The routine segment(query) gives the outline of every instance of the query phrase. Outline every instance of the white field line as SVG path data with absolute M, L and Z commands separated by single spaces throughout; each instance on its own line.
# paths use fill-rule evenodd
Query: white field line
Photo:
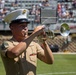
M 76 54 L 74 51 L 74 53 L 68 52 L 53 52 L 53 54 Z
M 72 74 L 70 75 L 75 74 L 76 74 L 76 72 L 53 72 L 55 73 L 50 73 L 38 74 L 36 75 L 53 75 L 60 74 L 58 75 L 68 74 Z

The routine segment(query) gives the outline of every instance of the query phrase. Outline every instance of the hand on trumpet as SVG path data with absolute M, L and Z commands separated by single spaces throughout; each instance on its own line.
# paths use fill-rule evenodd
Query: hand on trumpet
M 36 35 L 39 35 L 44 32 L 42 31 L 45 29 L 45 25 L 40 25 L 35 28 L 34 29 L 33 33 L 36 33 Z
M 46 34 L 45 29 L 45 25 L 40 25 L 35 28 L 33 33 L 36 33 L 37 37 L 40 42 L 45 41 L 46 41 Z
M 46 41 L 47 39 L 46 33 L 44 29 L 43 32 L 41 32 L 38 36 L 39 40 Z

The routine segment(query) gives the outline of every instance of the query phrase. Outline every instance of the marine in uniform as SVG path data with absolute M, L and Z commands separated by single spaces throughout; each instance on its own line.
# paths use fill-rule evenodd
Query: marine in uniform
M 29 13 L 27 9 L 19 9 L 14 11 L 13 11 L 7 15 L 6 15 L 4 19 L 5 21 L 5 22 L 9 23 L 10 26 L 9 26 L 11 30 L 13 35 L 11 39 L 4 41 L 3 42 L 0 47 L 1 58 L 2 58 L 6 73 L 6 75 L 36 75 L 37 59 L 38 58 L 42 61 L 48 64 L 53 64 L 54 58 L 52 52 L 49 47 L 46 41 L 43 42 L 44 48 L 44 49 L 36 42 L 33 41 L 34 38 L 43 32 L 44 26 L 38 26 L 38 27 L 34 29 L 33 33 L 29 36 L 28 37 L 28 32 L 27 25 L 29 22 L 28 17 L 28 13 Z M 18 30 L 17 28 L 18 26 Z

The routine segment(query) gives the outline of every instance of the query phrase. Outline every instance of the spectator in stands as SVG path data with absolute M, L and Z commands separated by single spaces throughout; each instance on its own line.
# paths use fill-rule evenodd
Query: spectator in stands
M 68 18 L 69 16 L 69 11 L 67 11 L 67 6 L 64 4 L 58 3 L 57 7 L 57 11 L 58 17 L 64 18 Z
M 6 17 L 5 16 L 8 12 L 8 10 L 4 7 L 2 10 L 1 8 L 2 18 Z
M 0 7 L 1 9 L 4 8 L 5 2 L 5 0 L 0 0 Z
M 1 16 L 3 25 L 4 31 L 6 27 L 6 25 L 3 18 L 6 16 L 6 13 L 7 15 L 9 11 L 4 7 L 5 8 L 1 9 Z
M 10 8 L 15 6 L 14 3 L 15 5 L 15 0 L 8 0 L 8 3 L 12 4 L 11 5 L 11 7 Z
M 61 3 L 58 3 L 57 7 L 57 11 L 58 17 L 61 17 Z
M 34 20 L 35 24 L 39 25 L 40 23 L 40 6 L 38 5 L 32 5 L 32 11 L 30 8 L 30 12 L 32 13 L 29 14 L 34 15 L 35 15 L 35 22 Z
M 72 18 L 73 18 L 73 12 L 71 8 L 69 11 L 69 17 Z
M 19 1 L 15 0 L 12 2 L 11 0 L 11 6 L 16 7 L 18 6 L 18 2 Z
M 40 23 L 40 9 L 39 5 L 36 5 L 35 16 L 35 24 L 39 25 Z
M 65 4 L 66 11 L 67 10 L 71 7 L 68 8 L 69 5 L 67 4 Z
M 61 17 L 63 18 L 67 18 L 69 15 L 69 13 L 66 9 L 65 4 L 62 4 L 61 7 Z
M 4 16 L 5 16 L 6 12 L 5 13 L 5 8 L 4 8 L 0 10 L 1 21 L 2 21 Z
M 72 3 L 73 8 L 76 8 L 76 0 L 73 0 L 73 5 Z
M 34 15 L 35 15 L 36 7 L 37 6 L 33 4 L 32 7 L 31 14 Z
M 62 4 L 61 7 L 62 16 L 63 18 L 66 14 L 66 8 L 64 4 Z
M 38 25 L 40 24 L 40 15 L 35 15 L 35 24 Z
M 17 8 L 18 5 L 18 1 L 16 0 L 15 1 L 14 3 Z
M 39 35 L 40 36 L 45 35 L 44 28 L 46 27 L 43 25 L 37 26 L 34 30 L 31 35 L 28 36 L 28 28 L 27 28 L 29 21 L 27 16 L 28 14 L 28 10 L 26 9 L 19 9 L 17 10 L 16 10 L 6 15 L 5 19 L 4 17 L 4 22 L 5 20 L 8 24 L 9 22 L 9 26 L 11 30 L 13 37 L 10 39 L 6 41 L 4 41 L 0 47 L 0 51 L 1 57 L 3 61 L 5 67 L 6 73 L 8 75 L 36 75 L 37 59 L 38 58 L 42 61 L 48 64 L 53 64 L 54 58 L 52 52 L 49 47 L 49 46 L 46 41 L 46 35 L 44 40 L 43 38 L 43 43 L 42 41 L 44 48 L 43 48 L 36 42 L 32 40 Z
M 47 0 L 43 0 L 41 4 L 39 5 L 42 7 L 46 7 L 50 6 L 49 1 Z

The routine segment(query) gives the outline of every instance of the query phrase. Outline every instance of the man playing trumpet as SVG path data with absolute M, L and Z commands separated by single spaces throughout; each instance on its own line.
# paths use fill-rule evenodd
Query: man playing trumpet
M 34 38 L 41 34 L 43 35 L 45 34 L 44 30 L 45 26 L 44 25 L 40 26 L 37 26 L 34 30 L 30 36 L 28 36 L 28 27 L 27 27 L 29 23 L 28 16 L 27 18 L 28 12 L 28 10 L 26 9 L 20 9 L 13 11 L 7 15 L 5 16 L 4 21 L 8 23 L 9 23 L 9 27 L 12 33 L 13 37 L 10 39 L 6 41 L 4 41 L 0 47 L 0 51 L 1 55 L 4 65 L 6 73 L 6 75 L 36 75 L 37 59 L 37 58 L 44 62 L 48 64 L 53 64 L 54 58 L 52 52 L 49 47 L 45 39 L 43 42 L 44 48 L 44 49 L 37 43 L 33 41 Z

